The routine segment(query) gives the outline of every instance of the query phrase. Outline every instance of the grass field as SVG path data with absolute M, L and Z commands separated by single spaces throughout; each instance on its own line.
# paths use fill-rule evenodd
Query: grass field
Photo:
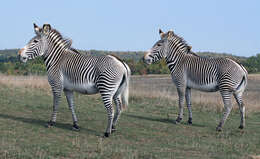
M 102 138 L 107 122 L 107 116 L 102 102 L 99 95 L 86 96 L 78 94 L 75 95 L 76 112 L 78 116 L 81 129 L 78 133 L 71 130 L 72 119 L 64 95 L 60 104 L 56 127 L 50 128 L 45 128 L 44 125 L 50 118 L 52 107 L 52 97 L 50 89 L 45 77 L 32 76 L 26 77 L 5 76 L 1 74 L 0 79 L 0 158 L 17 158 L 21 159 L 26 158 L 60 158 L 65 159 L 78 158 L 135 159 L 139 158 L 144 159 L 181 158 L 185 159 L 190 158 L 230 158 L 253 159 L 260 158 L 260 75 L 250 75 L 248 88 L 245 93 L 245 102 L 247 110 L 246 123 L 246 127 L 243 131 L 238 129 L 240 117 L 236 104 L 224 127 L 223 131 L 219 133 L 214 130 L 218 123 L 222 113 L 222 104 L 220 96 L 216 93 L 203 93 L 196 91 L 192 91 L 193 111 L 193 125 L 187 125 L 187 111 L 185 108 L 184 121 L 176 126 L 173 122 L 177 115 L 177 97 L 174 85 L 171 82 L 169 76 L 133 76 L 131 82 L 131 94 L 129 107 L 122 115 L 119 121 L 116 132 L 112 134 L 110 138 Z

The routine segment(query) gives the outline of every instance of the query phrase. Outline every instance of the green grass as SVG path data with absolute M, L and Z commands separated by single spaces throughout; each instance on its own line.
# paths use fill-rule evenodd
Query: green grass
M 123 112 L 118 124 L 116 132 L 112 134 L 110 138 L 103 139 L 102 137 L 107 123 L 107 116 L 102 102 L 99 96 L 91 96 L 75 95 L 76 111 L 81 129 L 79 132 L 71 131 L 72 118 L 65 99 L 63 96 L 59 109 L 56 126 L 52 128 L 45 128 L 44 125 L 50 118 L 52 107 L 52 96 L 42 89 L 22 88 L 9 87 L 0 85 L 0 158 L 63 158 L 114 158 L 112 159 L 130 158 L 158 159 L 165 158 L 217 158 L 221 159 L 226 158 L 250 158 L 250 155 L 260 155 L 260 112 L 250 113 L 246 119 L 246 127 L 243 131 L 238 129 L 240 117 L 237 109 L 233 110 L 224 128 L 223 132 L 218 133 L 214 130 L 222 113 L 200 108 L 193 108 L 193 125 L 186 125 L 187 115 L 187 110 L 185 110 L 185 120 L 180 124 L 176 125 L 172 122 L 176 118 L 177 110 L 176 103 L 171 103 L 162 99 L 152 99 L 135 97 L 130 99 L 130 104 L 128 110 Z

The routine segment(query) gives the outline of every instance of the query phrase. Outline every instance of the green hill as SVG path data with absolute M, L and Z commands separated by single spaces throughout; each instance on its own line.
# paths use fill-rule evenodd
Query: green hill
M 9 62 L 9 61 L 13 62 L 17 60 L 17 57 L 18 49 L 6 49 L 4 50 L 0 50 L 0 62 Z
M 131 69 L 133 74 L 168 74 L 169 72 L 168 68 L 163 60 L 153 65 L 146 66 L 141 60 L 145 52 L 141 51 L 113 51 L 91 50 L 79 50 L 82 54 L 98 56 L 110 54 L 114 54 L 127 62 Z M 46 72 L 43 62 L 41 58 L 29 62 L 25 65 L 20 63 L 17 57 L 18 49 L 7 49 L 5 50 L 0 50 L 0 72 L 6 74 L 20 75 L 37 74 L 45 74 Z M 245 66 L 249 73 L 253 73 L 260 72 L 260 54 L 248 58 L 234 55 L 226 53 L 204 52 L 198 52 L 197 54 L 201 56 L 218 57 L 230 57 L 241 63 Z

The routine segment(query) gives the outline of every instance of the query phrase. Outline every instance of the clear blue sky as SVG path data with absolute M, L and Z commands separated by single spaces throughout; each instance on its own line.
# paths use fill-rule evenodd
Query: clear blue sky
M 92 49 L 118 51 L 143 51 L 147 50 L 159 39 L 158 28 L 165 30 L 173 29 L 175 33 L 181 36 L 193 47 L 193 51 L 207 51 L 231 53 L 235 55 L 244 56 L 251 56 L 260 53 L 260 0 L 200 0 L 192 1 L 184 0 L 182 1 L 168 0 L 90 0 L 67 1 L 41 0 L 43 1 L 30 0 L 7 0 L 1 2 L 0 9 L 0 49 L 21 48 L 34 36 L 33 26 L 33 22 L 41 26 L 44 23 L 49 23 L 66 37 L 72 38 L 74 48 L 87 50 Z

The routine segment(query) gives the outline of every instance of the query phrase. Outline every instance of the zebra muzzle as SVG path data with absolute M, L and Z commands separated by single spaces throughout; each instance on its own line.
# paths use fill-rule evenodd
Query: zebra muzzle
M 151 64 L 152 63 L 152 59 L 145 59 L 143 56 L 143 62 L 147 64 Z

